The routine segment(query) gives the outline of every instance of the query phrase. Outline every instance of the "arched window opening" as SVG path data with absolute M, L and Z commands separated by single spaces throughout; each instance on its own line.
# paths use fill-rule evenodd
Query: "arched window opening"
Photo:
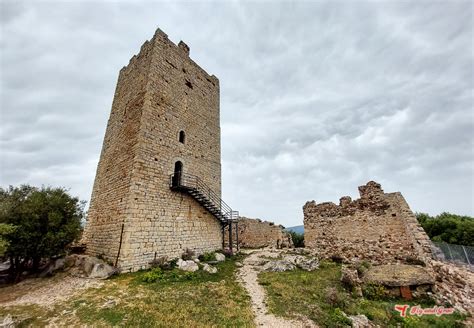
M 177 161 L 175 164 L 174 169 L 173 179 L 172 183 L 173 187 L 179 187 L 181 184 L 181 180 L 183 168 L 183 165 L 181 161 Z
M 184 131 L 180 131 L 179 134 L 179 142 L 184 144 L 185 142 L 185 133 Z

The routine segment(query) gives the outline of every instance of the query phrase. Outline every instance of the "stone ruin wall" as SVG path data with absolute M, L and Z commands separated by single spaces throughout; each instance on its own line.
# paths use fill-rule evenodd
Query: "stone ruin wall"
M 170 258 L 179 257 L 187 247 L 201 253 L 222 248 L 222 226 L 216 218 L 188 195 L 170 190 L 169 181 L 176 161 L 182 161 L 184 173 L 198 176 L 220 196 L 221 189 L 219 81 L 214 75 L 209 75 L 189 57 L 189 49 L 182 41 L 177 45 L 170 41 L 165 33 L 158 29 L 152 39 L 143 44 L 138 55 L 133 56 L 128 65 L 121 69 L 119 76 L 95 179 L 88 218 L 83 238 L 87 246 L 86 252 L 91 255 L 102 256 L 107 260 L 114 263 L 118 257 L 118 267 L 123 271 L 134 271 L 146 267 L 156 257 L 166 256 Z M 179 131 L 185 131 L 185 143 L 179 143 Z
M 306 203 L 303 208 L 304 214 L 304 235 L 306 247 L 314 249 L 324 258 L 338 256 L 347 261 L 362 260 L 367 260 L 375 264 L 403 263 L 411 259 L 416 259 L 426 262 L 432 256 L 429 238 L 417 221 L 401 193 L 384 193 L 379 184 L 372 181 L 363 186 L 359 186 L 360 199 L 354 200 L 347 196 L 341 198 L 339 205 L 329 202 L 318 204 L 314 201 Z
M 293 243 L 290 234 L 284 230 L 283 225 L 276 225 L 272 222 L 264 221 L 257 219 L 242 217 L 238 218 L 238 228 L 239 246 L 243 248 L 250 248 L 273 247 L 277 248 L 288 247 L 293 247 Z M 229 236 L 228 228 L 227 226 L 224 235 L 225 241 L 227 244 Z M 235 230 L 233 228 L 233 242 L 235 243 L 237 235 Z

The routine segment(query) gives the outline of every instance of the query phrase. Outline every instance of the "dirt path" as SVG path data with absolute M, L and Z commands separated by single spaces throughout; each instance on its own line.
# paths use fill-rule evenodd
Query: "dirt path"
M 252 307 L 255 317 L 256 325 L 262 327 L 318 327 L 309 320 L 299 321 L 281 318 L 269 313 L 266 306 L 265 298 L 266 296 L 264 288 L 258 284 L 257 277 L 264 262 L 264 257 L 268 258 L 269 257 L 275 258 L 279 256 L 280 252 L 279 250 L 269 249 L 260 249 L 258 250 L 245 251 L 243 252 L 250 255 L 243 260 L 243 265 L 238 272 L 238 278 L 251 297 Z
M 0 306 L 4 307 L 9 306 L 31 304 L 36 304 L 42 306 L 50 307 L 59 302 L 67 300 L 81 291 L 90 288 L 100 288 L 105 282 L 95 279 L 91 279 L 67 276 L 63 275 L 58 275 L 51 278 L 44 278 L 28 279 L 15 285 L 6 287 L 0 289 Z

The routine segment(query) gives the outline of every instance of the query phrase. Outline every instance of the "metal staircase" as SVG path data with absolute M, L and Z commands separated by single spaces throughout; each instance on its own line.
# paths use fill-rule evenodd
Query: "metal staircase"
M 236 230 L 237 228 L 239 213 L 238 211 L 234 211 L 221 199 L 219 195 L 214 192 L 211 188 L 206 185 L 202 179 L 195 175 L 185 174 L 181 172 L 176 172 L 170 176 L 170 189 L 188 194 L 192 197 L 207 210 L 221 222 L 223 231 L 228 225 L 229 235 L 229 242 L 228 246 L 231 251 L 235 244 L 232 240 L 232 229 L 234 225 Z M 223 247 L 225 247 L 224 242 L 224 237 L 223 240 Z M 237 250 L 238 248 L 238 237 L 237 239 Z

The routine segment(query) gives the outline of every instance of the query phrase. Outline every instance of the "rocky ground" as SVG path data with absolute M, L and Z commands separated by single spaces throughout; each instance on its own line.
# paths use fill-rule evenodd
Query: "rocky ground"
M 139 275 L 131 274 L 128 278 L 107 280 L 90 277 L 104 272 L 103 279 L 107 271 L 103 264 L 77 255 L 71 261 L 74 265 L 69 265 L 67 260 L 60 263 L 54 263 L 54 270 L 61 266 L 64 271 L 58 270 L 53 277 L 28 279 L 18 284 L 0 289 L 0 309 L 24 308 L 28 313 L 28 306 L 32 305 L 49 310 L 40 310 L 41 315 L 49 318 L 47 322 L 61 325 L 69 320 L 68 325 L 81 325 L 82 319 L 75 317 L 76 304 L 86 304 L 93 294 L 98 302 L 90 304 L 91 309 L 97 308 L 96 303 L 103 307 L 110 300 L 104 296 L 112 292 L 120 291 L 115 297 L 114 306 L 120 302 L 123 290 L 127 290 L 127 298 L 141 294 L 146 295 L 163 297 L 163 294 L 157 294 L 152 284 L 138 285 L 130 284 L 131 281 L 138 281 Z M 206 293 L 212 286 L 224 299 L 228 299 L 229 291 L 220 291 L 226 284 L 215 287 L 216 283 L 225 279 L 234 285 L 232 292 L 236 293 L 239 288 L 243 298 L 248 297 L 241 306 L 248 311 L 247 322 L 251 324 L 253 311 L 255 325 L 262 327 L 316 327 L 317 317 L 312 317 L 301 314 L 297 309 L 290 310 L 284 305 L 284 313 L 291 312 L 288 319 L 269 313 L 267 290 L 259 282 L 259 273 L 267 271 L 266 275 L 284 271 L 295 272 L 296 276 L 302 270 L 292 270 L 298 267 L 310 274 L 317 274 L 320 263 L 316 258 L 307 254 L 302 250 L 255 249 L 241 251 L 246 255 L 232 260 L 227 272 L 222 272 L 222 266 L 199 263 L 201 270 L 197 270 L 199 261 L 179 261 L 177 270 L 186 273 L 199 274 L 203 278 L 188 286 L 186 284 L 170 285 L 169 296 L 171 300 L 177 293 L 176 288 L 182 288 L 183 296 L 193 292 L 198 284 L 202 284 L 202 293 Z M 435 298 L 442 304 L 451 304 L 461 313 L 474 313 L 473 298 L 474 274 L 456 266 L 440 262 L 434 262 L 426 268 L 435 274 Z M 4 317 L 0 322 L 0 327 L 12 327 L 10 318 Z M 141 298 L 129 303 L 142 309 L 145 304 L 140 304 Z M 127 318 L 127 306 L 123 306 L 122 317 Z M 474 324 L 472 316 L 467 319 L 467 324 Z M 150 313 L 157 313 L 157 308 L 150 308 Z M 354 325 L 358 316 L 350 317 Z M 219 259 L 224 264 L 230 260 Z M 360 316 L 361 321 L 368 319 L 364 316 Z M 69 304 L 66 311 L 63 304 Z M 64 311 L 73 313 L 64 315 Z M 150 317 L 151 321 L 158 317 Z M 369 326 L 362 323 L 361 327 Z M 3 315 L 9 312 L 3 311 Z

